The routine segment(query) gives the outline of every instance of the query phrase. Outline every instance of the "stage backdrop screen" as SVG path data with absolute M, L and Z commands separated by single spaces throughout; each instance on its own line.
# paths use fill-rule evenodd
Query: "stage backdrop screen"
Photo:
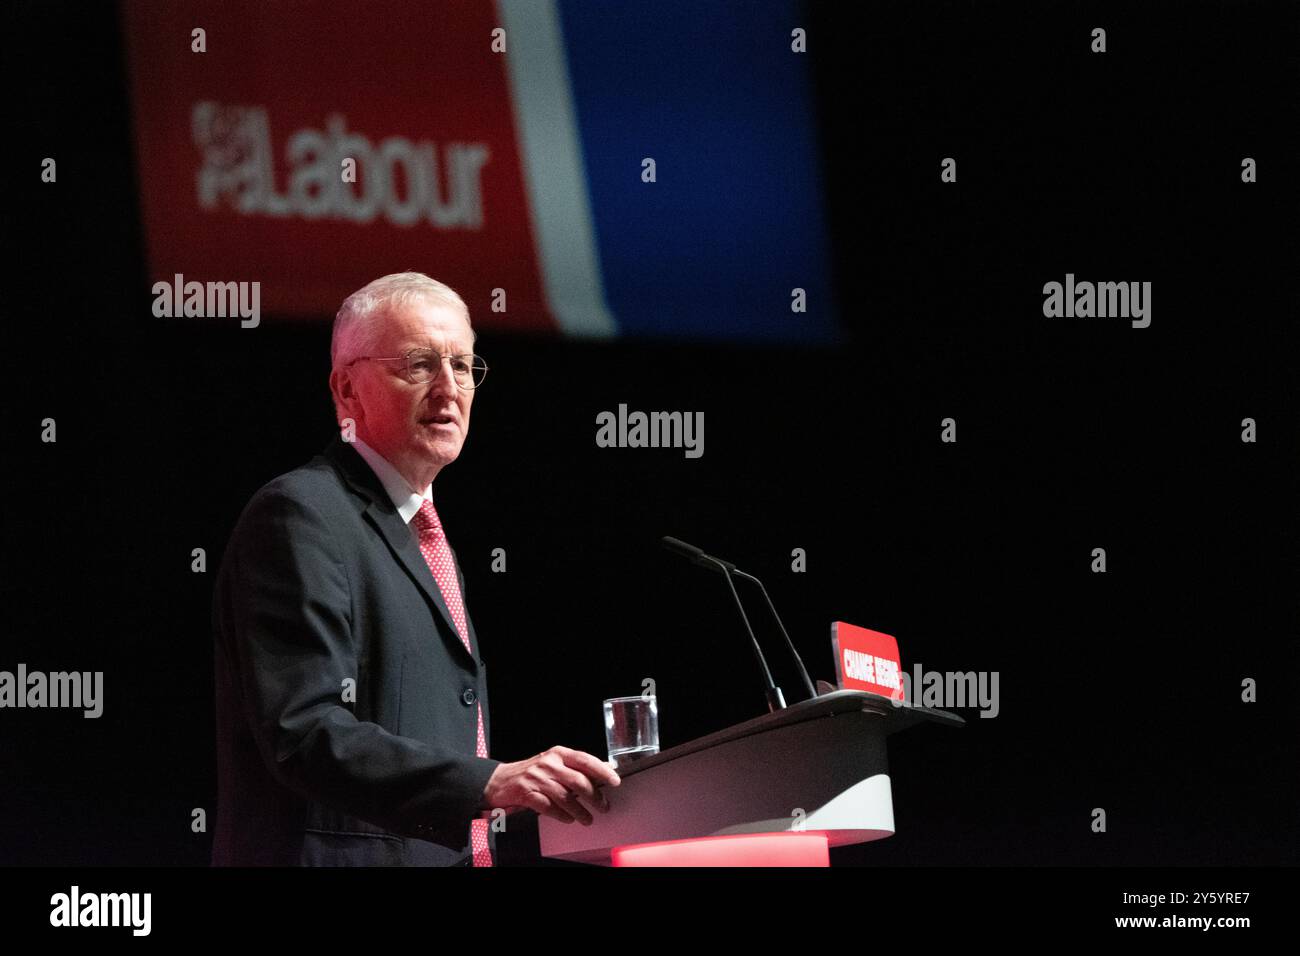
M 614 336 L 822 343 L 837 341 L 814 110 L 807 19 L 801 4 L 658 1 L 652 4 L 468 0 L 434 4 L 382 0 L 285 4 L 127 0 L 123 5 L 142 207 L 151 281 L 260 282 L 262 313 L 273 318 L 331 318 L 345 295 L 379 275 L 413 268 L 446 282 L 465 297 L 477 327 Z

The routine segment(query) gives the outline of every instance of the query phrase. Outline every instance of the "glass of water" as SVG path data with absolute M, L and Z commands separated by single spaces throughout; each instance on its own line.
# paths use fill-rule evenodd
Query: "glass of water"
M 657 754 L 659 750 L 657 703 L 655 695 L 609 698 L 603 702 L 605 725 L 609 760 L 614 763 L 616 769 L 641 758 Z

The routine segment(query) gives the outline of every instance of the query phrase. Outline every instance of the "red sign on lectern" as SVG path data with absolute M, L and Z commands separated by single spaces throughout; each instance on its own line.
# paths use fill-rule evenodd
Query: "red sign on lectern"
M 891 635 L 842 622 L 833 622 L 831 630 L 832 644 L 835 657 L 838 688 L 845 690 L 861 690 L 901 699 L 903 695 L 901 660 L 896 639 Z

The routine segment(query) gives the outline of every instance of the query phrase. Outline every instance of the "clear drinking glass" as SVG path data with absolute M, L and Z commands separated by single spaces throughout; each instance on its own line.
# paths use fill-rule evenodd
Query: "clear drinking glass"
M 617 768 L 639 759 L 659 753 L 657 702 L 655 695 L 608 698 L 603 705 L 609 759 Z

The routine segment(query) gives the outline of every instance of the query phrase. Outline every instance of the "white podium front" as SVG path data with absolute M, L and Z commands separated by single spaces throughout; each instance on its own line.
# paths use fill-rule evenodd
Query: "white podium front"
M 702 841 L 748 834 L 824 834 L 828 847 L 877 840 L 894 834 L 894 818 L 886 749 L 888 735 L 926 721 L 961 727 L 966 721 L 947 711 L 896 704 L 887 697 L 860 691 L 834 691 L 702 737 L 619 769 L 620 786 L 602 789 L 610 804 L 609 813 L 597 813 L 591 826 L 539 817 L 538 828 L 542 856 L 608 866 L 626 849 L 675 841 Z

